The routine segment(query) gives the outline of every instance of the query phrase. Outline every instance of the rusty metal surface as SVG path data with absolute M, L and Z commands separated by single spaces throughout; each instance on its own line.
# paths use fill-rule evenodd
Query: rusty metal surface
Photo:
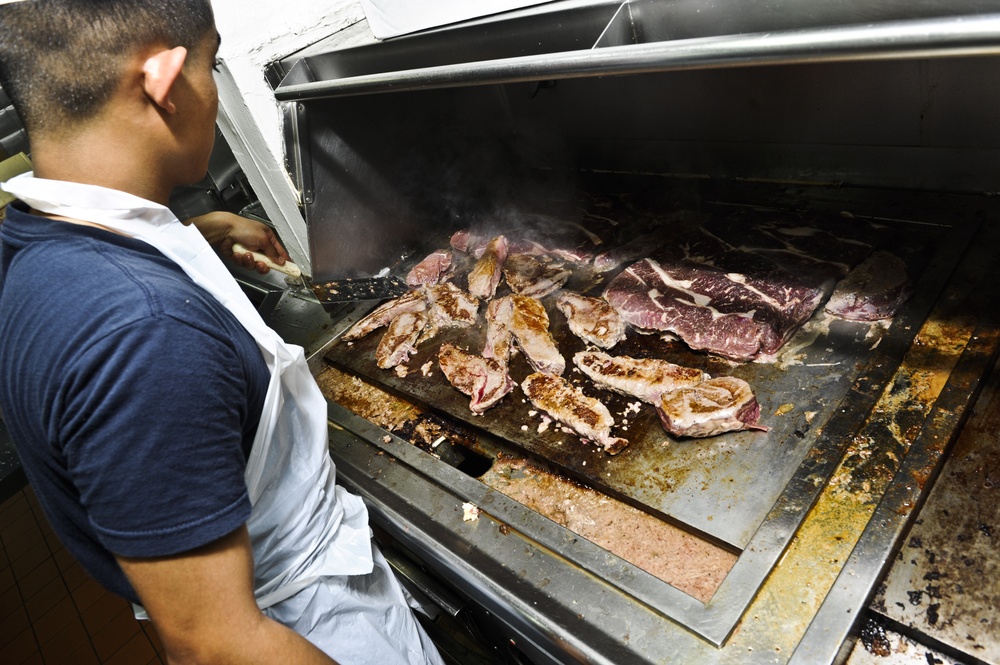
M 1000 536 L 1000 443 L 996 434 L 1000 428 L 1000 375 L 995 367 L 992 376 L 920 513 L 920 517 L 908 534 L 883 585 L 873 603 L 875 611 L 934 640 L 986 663 L 1000 664 L 1000 559 L 997 555 Z
M 528 454 L 552 463 L 565 473 L 609 494 L 686 526 L 737 549 L 745 548 L 806 456 L 816 445 L 820 433 L 882 343 L 890 348 L 893 337 L 902 340 L 897 356 L 882 354 L 884 362 L 897 364 L 913 332 L 883 325 L 839 321 L 820 312 L 787 343 L 774 363 L 733 364 L 682 349 L 681 345 L 630 332 L 627 340 L 614 348 L 612 354 L 664 358 L 680 364 L 702 368 L 713 375 L 735 375 L 751 383 L 763 410 L 761 420 L 771 431 L 732 433 L 700 440 L 676 440 L 665 434 L 653 409 L 644 404 L 637 413 L 628 409 L 633 400 L 597 389 L 578 372 L 568 369 L 565 376 L 608 405 L 618 424 L 612 434 L 628 438 L 631 444 L 614 458 L 553 425 L 547 427 L 518 389 L 481 417 L 472 415 L 467 398 L 452 387 L 434 366 L 439 345 L 447 341 L 472 350 L 484 347 L 483 328 L 447 332 L 423 346 L 408 364 L 406 376 L 376 367 L 373 353 L 381 334 L 332 347 L 325 358 L 335 365 L 514 444 Z M 906 225 L 894 250 L 909 260 L 916 282 L 932 248 L 965 246 L 970 230 L 963 226 Z M 564 317 L 553 307 L 557 294 L 543 298 L 562 355 L 568 359 L 585 345 L 569 333 Z M 511 362 L 511 375 L 517 383 L 532 371 L 520 355 Z M 933 299 L 948 271 L 938 271 L 938 278 L 920 281 L 920 287 Z M 908 321 L 905 308 L 896 321 Z M 951 250 L 952 261 L 959 252 Z

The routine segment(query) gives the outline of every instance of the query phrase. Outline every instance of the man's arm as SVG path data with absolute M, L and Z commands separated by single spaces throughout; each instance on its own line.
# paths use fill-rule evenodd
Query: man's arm
M 336 665 L 334 661 L 297 633 L 263 615 L 257 607 L 253 594 L 253 563 L 249 536 L 244 526 L 232 533 L 198 549 L 175 556 L 147 559 L 118 557 L 118 561 L 152 620 L 166 650 L 170 665 L 243 665 L 283 663 Z
M 263 275 L 269 270 L 266 264 L 254 261 L 252 254 L 247 253 L 239 255 L 233 253 L 233 244 L 238 242 L 249 250 L 263 253 L 280 266 L 289 260 L 289 256 L 272 230 L 263 223 L 223 211 L 216 211 L 185 220 L 184 224 L 192 224 L 197 228 L 211 245 L 217 246 L 223 257 L 231 257 L 236 263 L 249 270 L 256 270 Z

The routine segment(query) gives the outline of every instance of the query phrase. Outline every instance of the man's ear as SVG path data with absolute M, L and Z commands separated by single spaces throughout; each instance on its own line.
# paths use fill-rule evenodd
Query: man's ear
M 168 113 L 172 114 L 176 112 L 176 108 L 171 98 L 171 93 L 186 61 L 187 51 L 185 47 L 180 46 L 167 50 L 158 51 L 147 59 L 143 65 L 143 85 L 145 93 L 151 100 Z

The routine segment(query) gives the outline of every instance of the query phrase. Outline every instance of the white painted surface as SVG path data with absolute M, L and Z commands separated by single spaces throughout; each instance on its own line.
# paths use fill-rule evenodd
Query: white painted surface
M 281 112 L 263 73 L 267 64 L 350 27 L 356 28 L 348 31 L 352 43 L 375 40 L 367 26 L 362 8 L 358 0 L 211 0 L 222 41 L 219 55 L 222 63 L 218 77 L 220 100 L 219 125 L 269 217 L 275 225 L 293 260 L 311 274 L 306 227 L 298 207 L 297 193 L 285 171 Z
M 446 25 L 470 19 L 543 3 L 551 0 L 477 0 L 473 2 L 466 0 L 360 0 L 372 32 L 378 39 L 385 39 L 429 28 Z

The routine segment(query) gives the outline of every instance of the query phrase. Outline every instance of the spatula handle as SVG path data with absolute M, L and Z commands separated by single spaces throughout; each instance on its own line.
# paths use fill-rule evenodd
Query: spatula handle
M 253 255 L 255 261 L 264 263 L 271 269 L 282 273 L 294 278 L 301 278 L 302 274 L 301 269 L 293 262 L 287 261 L 282 265 L 277 264 L 264 254 L 257 252 L 252 252 L 245 247 L 238 243 L 234 243 L 232 247 L 233 252 L 239 254 L 244 254 L 249 253 Z

